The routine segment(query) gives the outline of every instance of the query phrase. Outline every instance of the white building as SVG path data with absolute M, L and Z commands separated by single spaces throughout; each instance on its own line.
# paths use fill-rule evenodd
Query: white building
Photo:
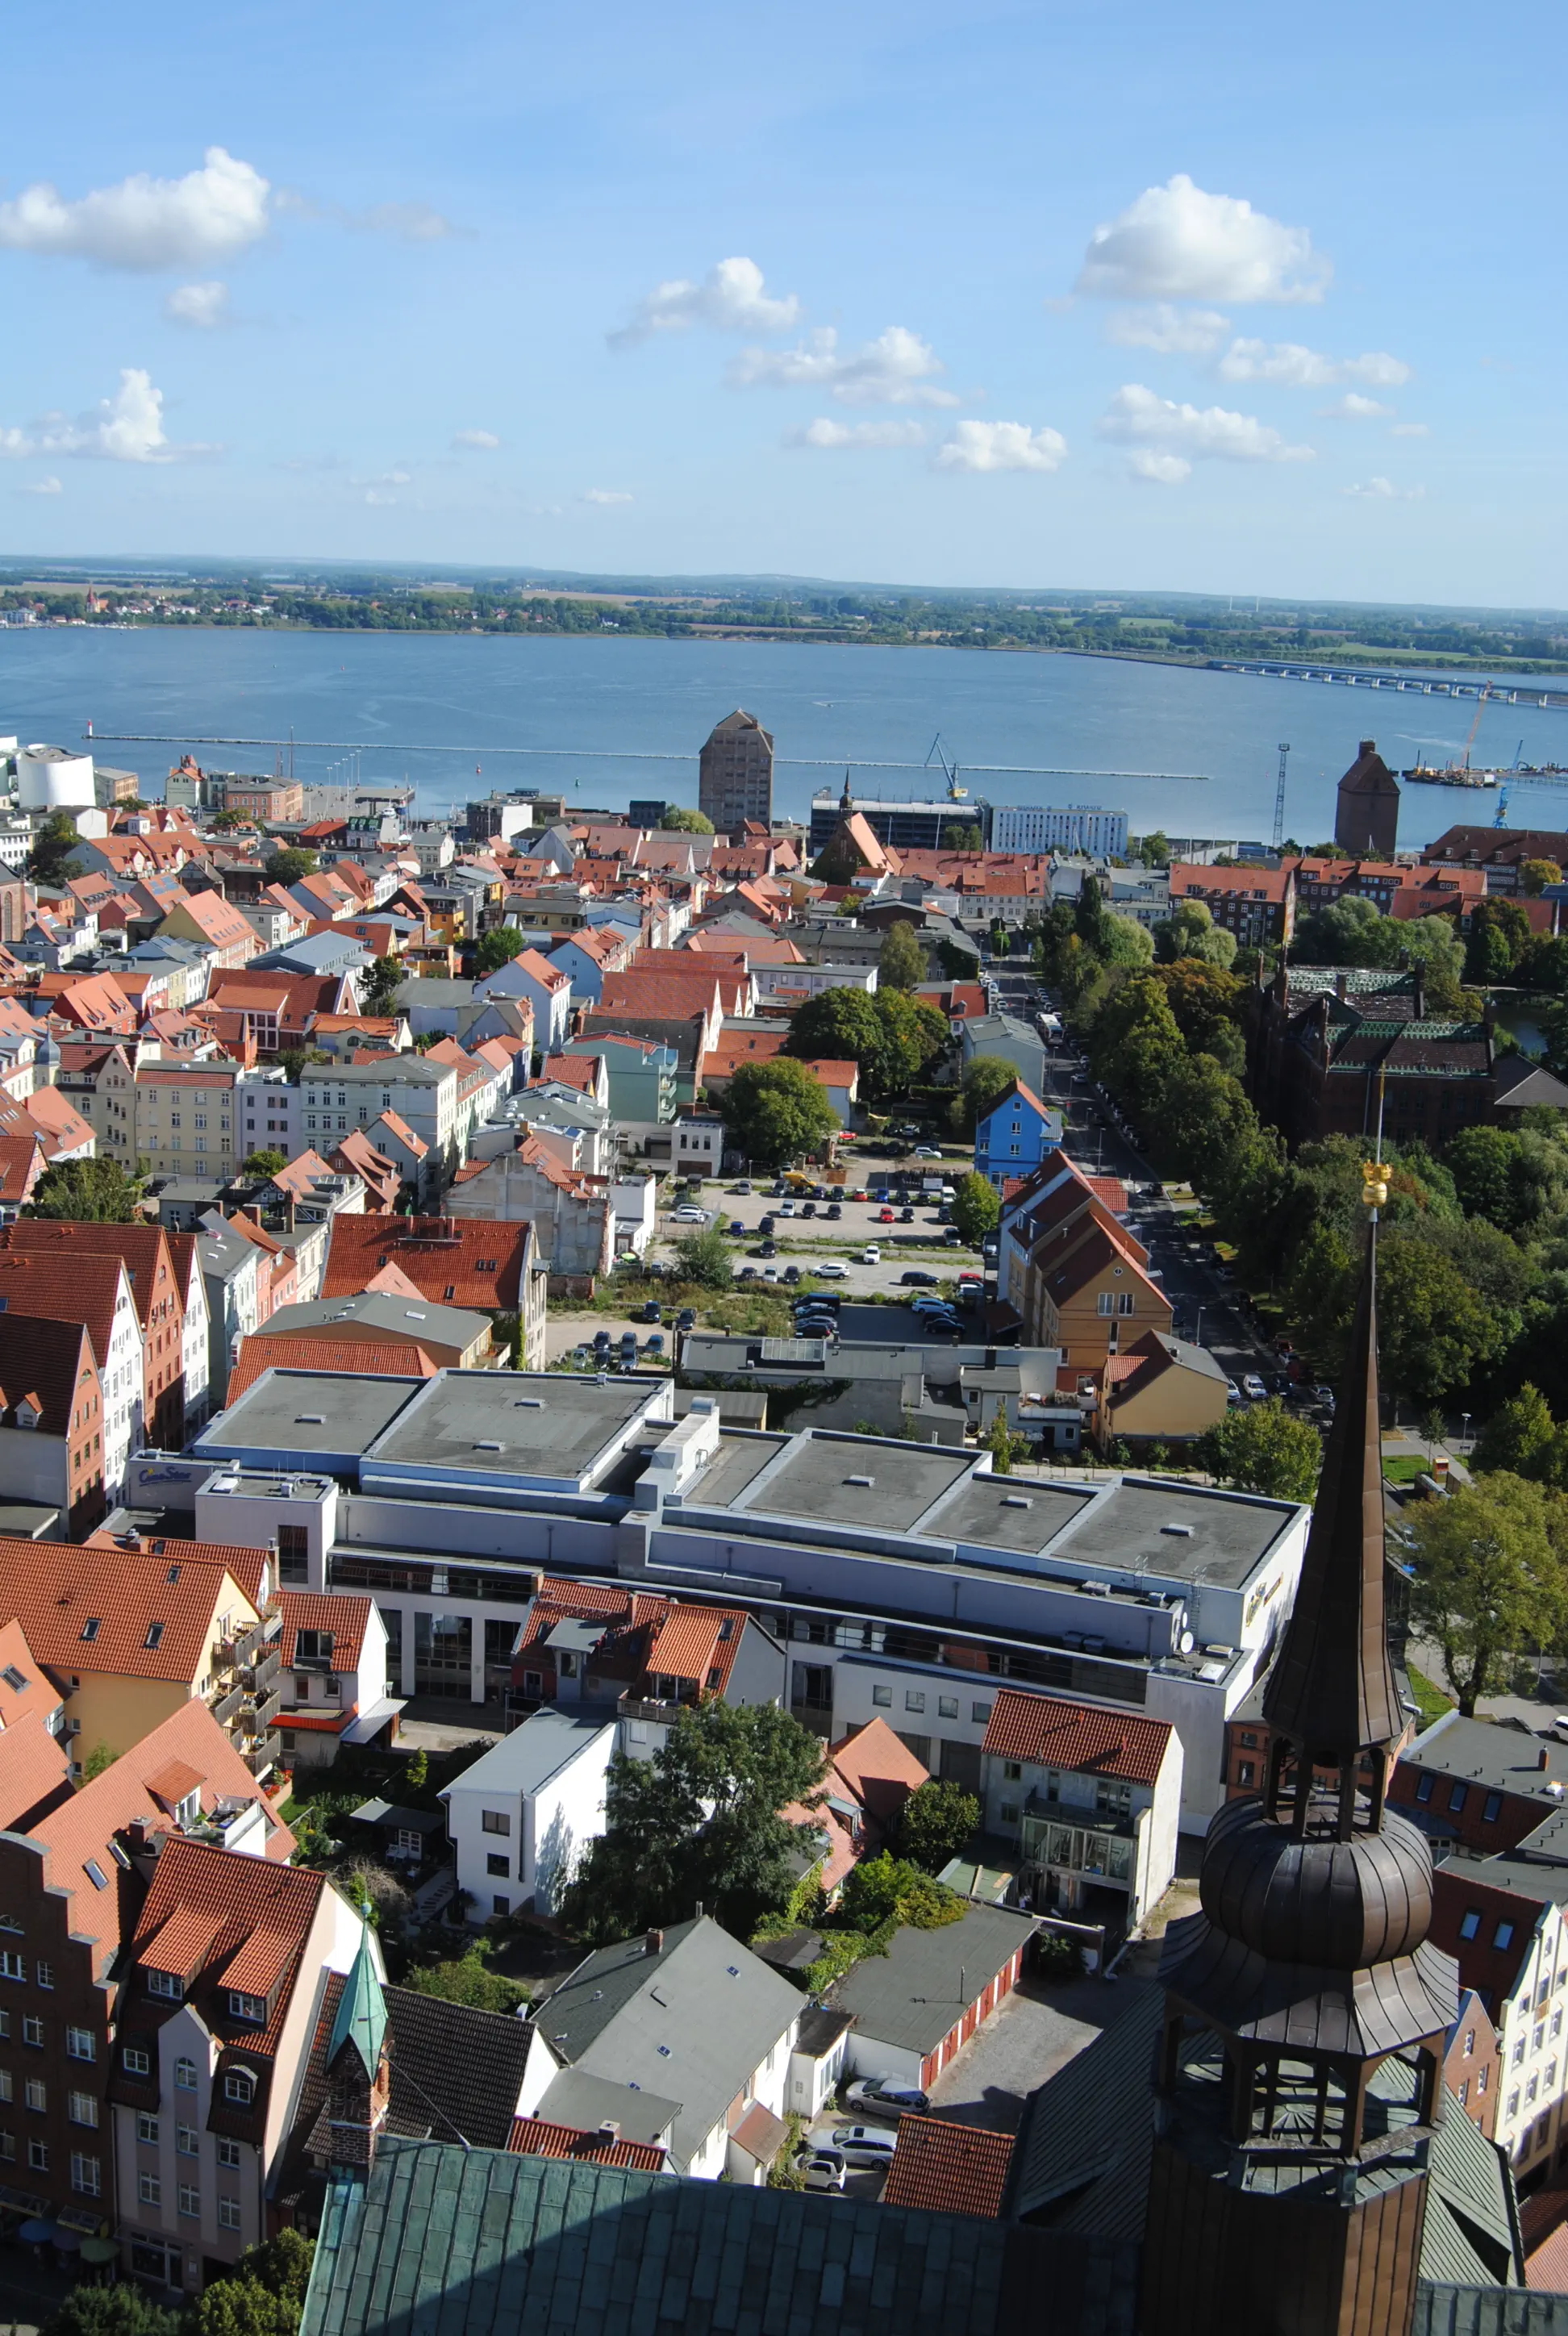
M 1020 1858 L 1021 1879 L 1037 1912 L 1058 1912 L 1084 1922 L 1105 1922 L 1117 1933 L 1133 1929 L 1164 1895 L 1174 1874 L 1183 1786 L 1182 1744 L 1171 1724 L 1107 1706 L 1005 1689 L 996 1698 L 983 1747 L 981 1790 L 986 1832 L 1014 1845 Z
M 393 1113 L 423 1144 L 441 1172 L 459 1165 L 457 1152 L 459 1075 L 454 1066 L 413 1053 L 355 1064 L 307 1065 L 301 1076 L 302 1120 L 301 1142 L 323 1151 L 354 1128 L 369 1128 L 385 1113 Z
M 469 1919 L 476 1923 L 526 1909 L 551 1915 L 584 1850 L 605 1831 L 606 1782 L 618 1732 L 617 1724 L 543 1708 L 502 1738 L 443 1791 L 449 1835 L 454 1845 L 459 1889 L 467 1893 Z
M 95 805 L 94 765 L 92 754 L 78 754 L 58 746 L 39 743 L 22 747 L 16 756 L 18 799 L 23 811 L 50 813 L 61 809 L 90 809 Z
M 277 1644 L 281 1663 L 276 1689 L 281 1702 L 277 1719 L 287 1764 L 295 1768 L 330 1765 L 341 1745 L 389 1743 L 404 1702 L 387 1694 L 387 1630 L 368 1596 L 324 1597 L 282 1588 L 278 1594 L 283 1626 Z M 279 1530 L 279 1555 L 283 1554 L 284 1524 Z M 306 1529 L 295 1527 L 294 1533 L 303 1543 Z
M 1125 855 L 1128 829 L 1127 813 L 1083 805 L 1064 807 L 1004 806 L 992 812 L 991 849 L 998 852 L 1037 853 L 1059 850 L 1086 853 L 1099 859 Z

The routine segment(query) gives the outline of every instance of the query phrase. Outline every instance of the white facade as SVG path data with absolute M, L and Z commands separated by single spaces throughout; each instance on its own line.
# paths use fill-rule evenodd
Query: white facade
M 239 1156 L 241 1163 L 254 1151 L 268 1148 L 282 1151 L 290 1161 L 306 1148 L 301 1132 L 303 1105 L 302 1088 L 289 1084 L 279 1072 L 252 1071 L 241 1073 L 236 1087 L 236 1110 L 239 1131 Z
M 112 1501 L 122 1488 L 130 1450 L 141 1444 L 143 1424 L 143 1358 L 141 1333 L 127 1273 L 121 1265 L 106 1363 L 100 1365 L 103 1403 L 104 1492 Z
M 392 1111 L 424 1143 L 436 1163 L 458 1164 L 455 1150 L 459 1121 L 457 1070 L 450 1065 L 430 1064 L 416 1053 L 371 1064 L 306 1066 L 301 1081 L 303 1126 L 300 1142 L 324 1151 L 353 1129 L 371 1127 L 385 1111 Z
M 751 968 L 759 1009 L 779 994 L 813 997 L 837 988 L 849 988 L 867 995 L 874 994 L 878 986 L 878 969 L 874 964 L 862 966 L 824 963 L 806 965 L 767 961 Z M 694 961 L 698 970 L 703 968 L 700 955 Z
M 1027 806 L 1005 806 L 992 812 L 991 849 L 998 852 L 1039 853 L 1057 849 L 1086 853 L 1097 858 L 1125 855 L 1128 828 L 1127 813 L 1083 805 L 1057 808 Z
M 1502 2063 L 1495 2140 L 1507 2152 L 1517 2175 L 1549 2149 L 1558 2120 L 1553 2116 L 1568 2089 L 1568 2036 L 1564 2035 L 1564 2012 L 1568 2003 L 1568 1933 L 1560 1904 L 1542 1904 L 1534 1934 L 1511 1993 L 1494 2016 Z M 1489 1897 L 1481 1919 L 1476 1943 L 1493 1944 L 1499 1928 L 1495 1900 Z M 1453 1872 L 1472 1871 L 1478 1883 L 1490 1880 L 1483 1862 L 1471 1869 L 1454 1865 Z M 1532 1911 L 1529 1900 L 1522 1900 L 1517 1912 L 1522 1920 Z
M 618 1738 L 618 1725 L 541 1708 L 443 1789 L 449 1835 L 455 1848 L 458 1887 L 469 1895 L 468 1919 L 479 1922 L 531 1907 L 551 1914 L 583 1849 L 605 1831 L 606 1779 Z
M 95 805 L 94 767 L 92 754 L 74 754 L 60 747 L 36 743 L 20 749 L 16 757 L 18 800 L 23 810 L 49 813 L 58 809 L 88 809 Z

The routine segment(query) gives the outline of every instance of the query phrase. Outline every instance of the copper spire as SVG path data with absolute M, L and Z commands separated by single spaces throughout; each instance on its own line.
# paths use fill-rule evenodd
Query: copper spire
M 1264 1694 L 1263 1715 L 1272 1731 L 1293 1740 L 1306 1757 L 1353 1764 L 1357 1754 L 1374 1747 L 1392 1747 L 1405 1724 L 1388 1653 L 1384 1585 L 1384 1523 L 1376 1318 L 1376 1219 L 1369 1233 L 1347 1364 L 1328 1444 L 1294 1609 Z

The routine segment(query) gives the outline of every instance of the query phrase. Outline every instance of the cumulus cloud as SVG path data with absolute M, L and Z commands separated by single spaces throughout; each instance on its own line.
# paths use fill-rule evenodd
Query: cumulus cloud
M 364 501 L 366 506 L 376 508 L 394 507 L 399 500 L 394 493 L 380 488 L 370 488 L 365 492 Z
M 611 346 L 632 346 L 657 334 L 704 326 L 718 330 L 764 332 L 790 329 L 800 318 L 800 303 L 795 296 L 773 297 L 765 291 L 763 271 L 752 258 L 739 256 L 721 260 L 699 284 L 685 278 L 663 282 L 639 304 L 628 323 L 608 336 Z
M 466 429 L 455 432 L 450 443 L 453 451 L 491 452 L 500 448 L 502 442 L 497 434 L 484 429 Z
M 628 505 L 634 501 L 633 495 L 627 492 L 591 488 L 584 492 L 580 499 L 584 503 L 602 507 L 616 507 Z
M 927 443 L 927 426 L 913 419 L 848 423 L 821 416 L 803 427 L 786 433 L 784 445 L 824 450 L 858 449 L 880 450 L 915 446 Z
M 170 443 L 163 425 L 162 395 L 143 368 L 124 368 L 118 390 L 94 411 L 73 421 L 60 414 L 47 414 L 29 430 L 0 427 L 0 455 L 15 458 L 34 455 L 61 455 L 159 464 L 219 453 L 220 449 L 209 445 Z
M 1335 359 L 1297 344 L 1267 344 L 1260 339 L 1237 338 L 1221 359 L 1218 368 L 1222 379 L 1236 382 L 1261 382 L 1292 387 L 1320 388 L 1354 383 L 1371 387 L 1397 387 L 1410 380 L 1411 367 L 1386 352 L 1370 352 L 1345 359 Z
M 1331 273 L 1329 262 L 1314 251 L 1307 229 L 1290 227 L 1253 209 L 1246 200 L 1207 193 L 1182 172 L 1164 185 L 1147 188 L 1117 219 L 1096 228 L 1076 287 L 1081 293 L 1126 299 L 1295 303 L 1320 300 Z
M 1341 491 L 1346 496 L 1378 501 L 1416 501 L 1424 499 L 1426 492 L 1424 485 L 1400 489 L 1385 476 L 1374 475 L 1367 481 L 1348 485 Z
M 209 281 L 179 286 L 167 296 L 163 304 L 164 315 L 169 320 L 196 328 L 211 329 L 227 321 L 229 291 L 223 281 Z
M 156 179 L 143 172 L 73 200 L 63 198 L 54 186 L 41 181 L 0 205 L 0 248 L 45 256 L 82 258 L 101 267 L 140 271 L 185 267 L 230 257 L 260 238 L 268 230 L 268 182 L 252 166 L 214 145 L 207 150 L 203 166 L 177 180 Z
M 1313 448 L 1288 443 L 1280 433 L 1254 417 L 1216 406 L 1203 408 L 1162 398 L 1143 384 L 1126 384 L 1116 391 L 1097 426 L 1101 436 L 1135 449 L 1128 464 L 1133 476 L 1155 483 L 1176 484 L 1189 474 L 1193 462 L 1210 459 L 1245 462 L 1291 462 L 1313 459 Z
M 48 497 L 60 495 L 63 492 L 61 481 L 56 476 L 47 475 L 39 480 L 26 484 L 20 492 L 37 496 Z
M 1211 309 L 1180 309 L 1166 301 L 1149 307 L 1122 310 L 1110 316 L 1105 327 L 1107 339 L 1119 346 L 1146 348 L 1163 355 L 1210 355 L 1217 349 L 1231 329 L 1229 318 Z
M 833 327 L 818 328 L 794 349 L 773 352 L 753 347 L 743 352 L 730 369 L 730 382 L 735 386 L 810 387 L 823 389 L 839 403 L 856 405 L 892 404 L 950 407 L 959 404 L 957 394 L 935 385 L 932 377 L 946 370 L 929 344 L 907 328 L 893 325 L 861 349 L 841 353 Z
M 966 420 L 957 423 L 932 459 L 933 468 L 972 472 L 1005 471 L 1055 472 L 1066 457 L 1066 443 L 1059 432 L 1048 427 L 1031 430 L 1027 423 Z
M 1352 420 L 1367 420 L 1387 418 L 1397 410 L 1392 406 L 1357 392 L 1349 392 L 1331 404 L 1317 409 L 1320 417 Z

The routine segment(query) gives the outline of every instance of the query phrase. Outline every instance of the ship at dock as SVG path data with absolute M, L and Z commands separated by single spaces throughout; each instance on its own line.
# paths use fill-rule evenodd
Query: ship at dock
M 1505 782 L 1553 781 L 1568 778 L 1568 765 L 1553 764 L 1535 765 L 1518 763 L 1505 771 L 1472 769 L 1468 764 L 1435 766 L 1419 764 L 1400 773 L 1401 779 L 1407 783 L 1470 789 L 1495 789 Z

